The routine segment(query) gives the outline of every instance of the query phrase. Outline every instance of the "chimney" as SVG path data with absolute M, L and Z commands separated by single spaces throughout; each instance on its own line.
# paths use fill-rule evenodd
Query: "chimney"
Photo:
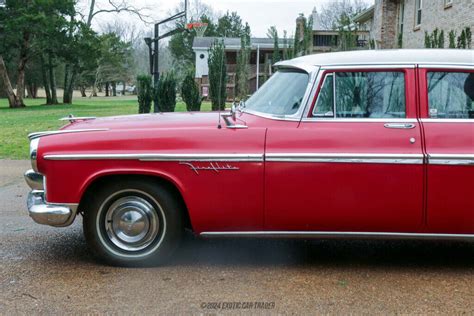
M 306 19 L 303 13 L 300 13 L 299 17 L 296 19 L 296 23 L 297 29 L 296 27 L 296 32 L 295 36 L 298 41 L 303 41 L 304 37 L 304 31 L 306 23 Z

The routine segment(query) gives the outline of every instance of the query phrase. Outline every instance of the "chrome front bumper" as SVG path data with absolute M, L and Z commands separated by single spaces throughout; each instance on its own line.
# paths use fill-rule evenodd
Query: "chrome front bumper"
M 27 204 L 29 215 L 35 222 L 40 224 L 58 227 L 63 227 L 71 225 L 75 218 L 77 211 L 77 204 L 51 204 L 46 202 L 43 186 L 43 176 L 30 170 L 25 173 L 25 179 L 28 185 L 33 189 L 29 194 L 27 200 Z

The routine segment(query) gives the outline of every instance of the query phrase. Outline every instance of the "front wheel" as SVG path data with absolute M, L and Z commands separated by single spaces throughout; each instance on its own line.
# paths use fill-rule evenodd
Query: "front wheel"
M 98 257 L 113 265 L 126 266 L 131 266 L 147 264 L 162 264 L 178 246 L 183 230 L 182 210 L 176 198 L 159 183 L 129 180 L 118 183 L 111 183 L 102 187 L 91 197 L 84 213 L 84 233 L 89 246 Z

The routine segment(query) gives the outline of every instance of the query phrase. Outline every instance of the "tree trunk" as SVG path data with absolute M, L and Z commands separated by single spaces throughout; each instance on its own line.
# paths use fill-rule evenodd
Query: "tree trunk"
M 50 53 L 49 58 L 49 74 L 51 89 L 51 104 L 55 104 L 54 105 L 58 104 L 57 94 L 57 90 L 55 74 L 54 67 L 53 58 Z
M 80 87 L 79 85 L 80 92 L 82 97 L 87 97 L 86 92 L 86 86 L 81 85 Z
M 109 82 L 106 82 L 105 85 L 105 96 L 108 97 L 109 97 Z
M 72 70 L 69 72 L 68 79 L 69 79 L 65 86 L 64 90 L 63 103 L 66 104 L 71 104 L 73 99 L 74 85 L 75 80 L 77 73 L 76 69 L 74 65 L 71 65 Z
M 9 107 L 12 108 L 21 107 L 21 105 L 16 103 L 16 96 L 13 90 L 7 71 L 6 66 L 4 62 L 3 58 L 0 54 L 0 75 L 2 78 L 5 90 L 9 103 Z
M 38 85 L 37 87 L 36 83 L 28 83 L 27 86 L 28 98 L 36 99 L 37 97 Z
M 47 66 L 44 59 L 44 57 L 41 53 L 40 60 L 41 58 L 41 67 L 43 83 L 46 95 L 46 104 L 48 105 L 52 104 L 52 101 L 50 88 L 48 76 L 47 71 Z
M 116 81 L 112 82 L 112 94 L 115 98 L 117 95 L 116 82 L 114 82 Z
M 63 96 L 63 103 L 67 103 L 65 102 L 68 101 L 67 92 L 67 88 L 69 84 L 70 66 L 70 64 L 68 63 L 66 63 L 65 66 L 64 80 L 63 89 L 64 89 Z
M 126 92 L 126 83 L 124 80 L 123 83 L 122 96 L 125 96 Z
M 18 73 L 16 89 L 17 89 L 16 94 L 16 102 L 15 107 L 24 107 L 25 105 L 23 101 L 25 94 L 25 71 L 28 60 L 29 37 L 29 33 L 25 32 L 23 35 L 23 42 L 21 43 L 19 63 L 18 64 Z

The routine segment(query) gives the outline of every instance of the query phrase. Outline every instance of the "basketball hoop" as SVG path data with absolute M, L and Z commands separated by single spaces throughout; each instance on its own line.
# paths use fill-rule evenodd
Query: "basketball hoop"
M 194 22 L 192 23 L 188 23 L 185 27 L 189 30 L 193 30 L 193 28 L 196 32 L 197 37 L 203 37 L 208 25 L 208 23 L 198 22 Z

